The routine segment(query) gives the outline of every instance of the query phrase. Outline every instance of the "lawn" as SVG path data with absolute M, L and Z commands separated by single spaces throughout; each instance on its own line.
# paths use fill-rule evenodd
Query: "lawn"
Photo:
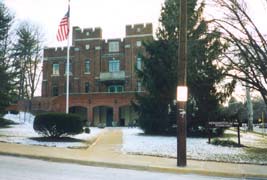
M 102 130 L 98 128 L 90 128 L 91 131 L 90 134 L 84 133 L 73 136 L 71 136 L 67 138 L 58 139 L 44 138 L 42 137 L 33 130 L 33 124 L 34 116 L 28 113 L 20 113 L 16 115 L 12 114 L 6 114 L 3 118 L 8 119 L 15 123 L 16 124 L 10 125 L 6 128 L 0 128 L 0 142 L 15 143 L 20 144 L 35 145 L 52 147 L 71 148 L 87 148 L 94 140 Z
M 208 144 L 208 138 L 187 138 L 187 155 L 188 159 L 203 160 L 218 161 L 229 162 L 242 163 L 263 164 L 267 165 L 267 149 L 264 145 L 263 148 L 258 147 L 260 142 L 256 142 L 257 137 L 248 136 L 248 135 L 241 137 L 241 142 L 246 140 L 243 138 L 247 138 L 247 140 L 250 144 L 254 141 L 256 147 L 249 146 L 241 147 L 227 147 Z M 156 136 L 148 136 L 143 134 L 143 131 L 137 128 L 132 129 L 124 128 L 123 131 L 123 140 L 122 151 L 131 154 L 136 154 L 176 158 L 177 150 L 177 142 L 176 137 Z M 237 138 L 229 132 L 230 135 L 226 135 L 226 139 L 230 137 L 235 139 Z

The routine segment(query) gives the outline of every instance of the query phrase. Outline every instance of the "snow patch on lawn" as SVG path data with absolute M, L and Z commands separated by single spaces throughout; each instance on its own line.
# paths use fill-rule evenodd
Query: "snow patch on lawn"
M 147 155 L 167 157 L 176 158 L 177 156 L 177 141 L 176 137 L 156 136 L 152 136 L 144 135 L 142 130 L 138 128 L 129 129 L 125 128 L 123 130 L 123 140 L 122 151 L 126 153 L 134 154 Z M 213 145 L 207 143 L 208 139 L 206 138 L 187 138 L 187 156 L 189 159 L 204 160 L 220 161 L 229 162 L 253 163 L 262 164 L 267 164 L 267 160 L 255 160 L 248 157 L 244 148 L 226 147 Z
M 79 140 L 82 142 L 49 142 L 39 141 L 31 139 L 31 138 L 35 138 L 42 137 L 34 131 L 33 127 L 33 123 L 35 116 L 29 113 L 20 112 L 20 113 L 16 115 L 14 114 L 8 114 L 4 115 L 4 118 L 12 121 L 18 124 L 15 125 L 11 125 L 10 128 L 6 128 L 0 129 L 0 142 L 15 143 L 19 144 L 34 145 L 53 147 L 70 148 L 85 148 L 89 146 L 87 145 L 89 144 L 85 143 L 91 141 L 97 137 L 102 130 L 102 129 L 90 127 L 90 134 L 84 133 L 76 135 L 71 137 L 77 140 Z
M 24 124 L 32 125 L 34 120 L 35 116 L 30 113 L 26 112 L 19 112 L 19 114 L 13 114 L 9 113 L 4 115 L 3 118 L 9 120 L 10 120 L 16 123 L 21 124 L 23 123 Z

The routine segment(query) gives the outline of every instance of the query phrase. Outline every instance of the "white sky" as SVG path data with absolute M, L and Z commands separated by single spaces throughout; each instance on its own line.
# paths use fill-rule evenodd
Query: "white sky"
M 160 10 L 164 0 L 71 0 L 71 12 L 70 17 L 72 26 L 79 26 L 82 28 L 101 27 L 103 32 L 103 39 L 114 38 L 123 38 L 125 35 L 125 26 L 129 24 L 144 23 L 153 23 L 155 29 L 158 25 L 158 19 L 160 15 Z M 59 46 L 63 44 L 57 44 L 56 37 L 57 28 L 61 19 L 67 11 L 68 0 L 4 0 L 4 2 L 9 9 L 15 14 L 16 20 L 28 20 L 40 26 L 46 35 L 46 45 L 51 46 Z
M 125 26 L 129 24 L 144 23 L 153 23 L 154 27 L 154 32 L 158 26 L 158 22 L 161 7 L 165 0 L 71 0 L 71 13 L 70 17 L 72 26 L 79 26 L 82 28 L 88 28 L 101 27 L 103 32 L 103 39 L 118 38 L 123 38 L 125 35 Z M 57 27 L 61 19 L 66 14 L 67 8 L 68 0 L 3 0 L 3 1 L 16 17 L 16 20 L 21 21 L 27 20 L 39 25 L 42 29 L 45 35 L 45 45 L 50 46 L 59 46 L 66 45 L 57 43 L 56 38 Z M 246 0 L 248 4 L 250 13 L 258 26 L 259 25 L 266 33 L 267 25 L 266 16 L 267 6 L 264 7 L 263 0 Z M 215 16 L 219 12 L 213 8 L 207 8 L 207 14 Z M 214 0 L 206 0 L 208 5 Z

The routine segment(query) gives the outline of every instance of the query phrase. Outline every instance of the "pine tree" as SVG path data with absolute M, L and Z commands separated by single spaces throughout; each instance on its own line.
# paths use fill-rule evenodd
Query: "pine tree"
M 143 70 L 137 72 L 138 76 L 148 93 L 145 95 L 137 95 L 136 109 L 140 116 L 139 121 L 141 127 L 147 133 L 163 133 L 170 130 L 175 121 L 168 108 L 174 111 L 173 101 L 176 95 L 177 75 L 177 62 L 179 31 L 179 0 L 167 0 L 162 9 L 160 21 L 161 26 L 158 30 L 157 36 L 158 40 L 147 44 L 145 49 L 149 55 L 145 57 Z M 187 79 L 189 88 L 190 98 L 189 98 L 187 115 L 188 123 L 188 133 L 198 133 L 199 127 L 205 127 L 208 120 L 214 120 L 218 118 L 218 113 L 219 103 L 224 101 L 231 93 L 233 89 L 234 82 L 225 85 L 223 91 L 219 91 L 216 87 L 224 78 L 222 71 L 218 67 L 215 62 L 219 55 L 223 52 L 226 47 L 220 40 L 220 33 L 215 29 L 210 31 L 208 24 L 203 17 L 204 3 L 197 4 L 197 0 L 188 0 L 188 75 Z
M 0 113 L 4 112 L 5 107 L 9 105 L 11 102 L 13 98 L 13 81 L 14 75 L 12 72 L 12 64 L 9 57 L 9 49 L 10 51 L 9 42 L 9 35 L 10 29 L 12 22 L 13 17 L 10 14 L 7 8 L 0 1 Z
M 135 109 L 139 115 L 139 123 L 140 127 L 144 130 L 146 134 L 169 134 L 172 129 L 171 127 L 173 123 L 171 116 L 170 109 L 174 109 L 173 100 L 175 92 L 175 87 L 173 83 L 177 81 L 175 76 L 176 68 L 176 63 L 177 63 L 175 54 L 177 46 L 173 43 L 168 42 L 170 41 L 158 40 L 160 41 L 155 41 L 145 44 L 146 51 L 149 55 L 149 57 L 143 56 L 142 59 L 144 59 L 144 65 L 142 70 L 137 70 L 137 74 L 142 84 L 148 93 L 136 95 L 138 104 L 134 104 Z

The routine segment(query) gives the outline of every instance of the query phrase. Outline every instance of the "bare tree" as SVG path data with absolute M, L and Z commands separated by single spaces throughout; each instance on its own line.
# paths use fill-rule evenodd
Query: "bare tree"
M 19 76 L 18 75 L 19 85 L 19 93 L 20 99 L 25 99 L 30 100 L 34 97 L 34 94 L 37 88 L 41 75 L 41 71 L 40 67 L 42 52 L 42 35 L 40 32 L 39 28 L 36 27 L 28 22 L 22 22 L 16 32 L 17 39 L 14 45 L 14 58 L 17 63 L 17 68 Z M 31 107 L 31 101 L 30 102 L 30 109 Z
M 249 87 L 259 92 L 262 96 L 266 105 L 267 103 L 267 41 L 266 37 L 260 30 L 249 15 L 247 11 L 247 7 L 244 0 L 214 0 L 224 14 L 224 18 L 218 19 L 214 21 L 217 27 L 222 31 L 223 35 L 223 39 L 228 42 L 229 47 L 227 52 L 223 56 L 220 62 L 223 65 L 220 67 L 224 68 L 226 74 L 231 77 L 240 80 L 244 85 Z M 267 0 L 263 2 L 267 4 Z

